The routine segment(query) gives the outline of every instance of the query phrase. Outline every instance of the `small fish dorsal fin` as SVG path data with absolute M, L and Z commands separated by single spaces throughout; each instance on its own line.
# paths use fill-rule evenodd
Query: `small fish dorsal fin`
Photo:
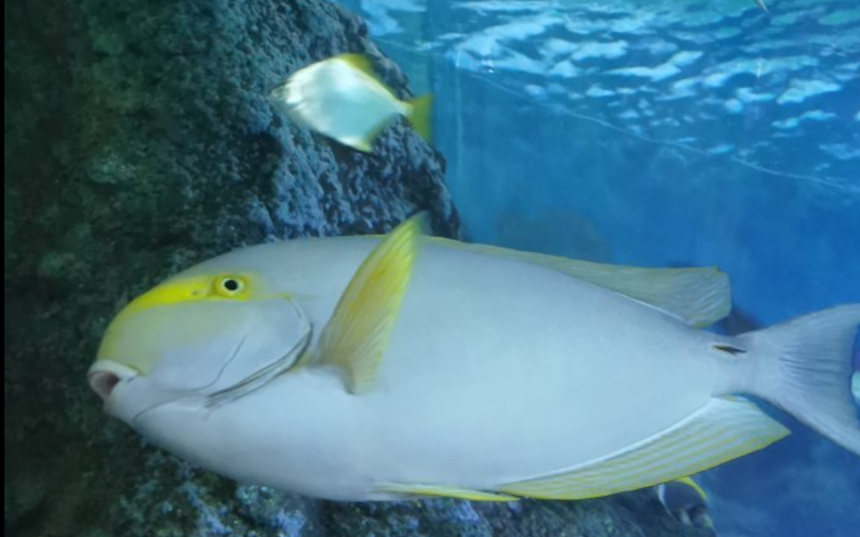
M 413 217 L 396 227 L 369 255 L 358 269 L 341 297 L 330 320 L 321 335 L 317 353 L 321 363 L 342 367 L 347 372 L 347 383 L 350 393 L 357 394 L 365 392 L 370 389 L 384 355 L 405 295 L 420 244 L 417 238 L 424 233 L 425 217 L 423 213 Z
M 336 56 L 335 58 L 347 63 L 356 69 L 378 80 L 378 78 L 373 68 L 372 63 L 368 56 L 358 53 L 346 53 Z
M 492 246 L 467 243 L 435 237 L 430 242 L 448 247 L 499 256 L 540 265 L 619 293 L 652 306 L 678 318 L 687 324 L 698 327 L 707 326 L 725 317 L 731 309 L 730 283 L 726 274 L 715 268 L 645 268 L 589 262 Z
M 518 496 L 547 499 L 564 499 L 568 500 L 592 498 L 653 486 L 697 473 L 760 449 L 788 435 L 789 431 L 750 402 L 741 398 L 714 398 L 697 412 L 665 431 L 625 449 L 597 460 L 551 474 L 499 486 L 497 491 Z

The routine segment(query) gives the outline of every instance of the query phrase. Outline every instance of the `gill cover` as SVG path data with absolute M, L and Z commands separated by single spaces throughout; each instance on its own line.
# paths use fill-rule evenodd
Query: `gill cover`
M 97 369 L 100 363 L 120 364 L 133 370 L 165 392 L 196 392 L 200 395 L 215 397 L 240 389 L 252 389 L 293 365 L 305 350 L 311 335 L 311 326 L 300 307 L 287 295 L 268 295 L 260 291 L 258 282 L 250 277 L 197 276 L 192 278 L 178 279 L 159 286 L 137 299 L 118 315 L 108 328 L 93 369 Z

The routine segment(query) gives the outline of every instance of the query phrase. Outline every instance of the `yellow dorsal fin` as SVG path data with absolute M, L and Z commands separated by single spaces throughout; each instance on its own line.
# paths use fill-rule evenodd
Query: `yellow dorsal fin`
M 510 495 L 460 488 L 434 485 L 406 484 L 390 483 L 375 488 L 379 492 L 389 493 L 420 497 L 444 497 L 462 499 L 474 501 L 517 501 L 520 499 Z
M 698 327 L 707 326 L 725 317 L 731 309 L 730 285 L 726 274 L 714 268 L 644 268 L 596 263 L 485 245 L 479 245 L 433 237 L 430 242 L 443 246 L 510 258 L 540 265 L 614 291 L 657 308 L 678 318 L 687 324 Z
M 373 68 L 372 63 L 368 56 L 358 53 L 347 53 L 336 56 L 335 58 L 347 63 L 356 69 L 378 80 L 378 78 Z
M 346 371 L 349 392 L 356 394 L 366 392 L 371 386 L 381 363 L 407 288 L 419 247 L 418 237 L 423 234 L 425 217 L 421 213 L 399 225 L 373 250 L 358 269 L 341 297 L 329 322 L 321 335 L 318 352 L 320 363 L 340 366 Z
M 581 499 L 598 497 L 653 486 L 697 473 L 760 449 L 788 435 L 789 431 L 747 400 L 714 398 L 706 405 L 683 421 L 661 433 L 607 457 L 548 475 L 499 486 L 496 490 L 519 496 L 549 499 Z

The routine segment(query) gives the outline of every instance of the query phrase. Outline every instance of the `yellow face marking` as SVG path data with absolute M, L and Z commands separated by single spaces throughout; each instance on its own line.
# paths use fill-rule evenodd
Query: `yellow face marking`
M 122 338 L 128 337 L 125 328 L 136 319 L 136 314 L 156 308 L 187 303 L 204 302 L 245 302 L 276 299 L 291 300 L 292 296 L 288 293 L 266 293 L 265 280 L 252 273 L 224 273 L 181 277 L 158 285 L 129 303 L 113 320 L 107 328 L 96 358 L 117 361 L 144 374 L 151 370 L 153 364 L 142 358 L 131 358 L 137 351 L 120 348 L 129 343 Z
M 96 359 L 113 358 L 120 355 L 116 350 L 119 343 L 117 334 L 122 333 L 123 327 L 138 313 L 154 308 L 183 303 L 210 300 L 249 300 L 253 286 L 249 283 L 253 277 L 247 274 L 239 275 L 224 274 L 215 276 L 205 275 L 183 278 L 158 285 L 129 303 L 111 322 L 104 335 Z M 141 367 L 132 363 L 126 365 L 143 373 Z
M 186 302 L 223 299 L 244 301 L 253 298 L 255 289 L 252 284 L 253 276 L 246 274 L 225 274 L 216 276 L 206 275 L 196 276 L 167 282 L 152 289 L 131 302 L 122 314 L 129 314 L 157 307 Z

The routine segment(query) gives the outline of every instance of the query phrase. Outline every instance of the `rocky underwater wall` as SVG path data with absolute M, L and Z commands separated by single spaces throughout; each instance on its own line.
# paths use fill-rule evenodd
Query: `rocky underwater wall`
M 295 68 L 346 51 L 370 53 L 386 81 L 403 97 L 409 93 L 404 75 L 375 48 L 362 21 L 324 0 L 136 0 L 11 0 L 4 4 L 5 81 L 4 106 L 4 313 L 4 526 L 12 536 L 216 536 L 220 535 L 369 537 L 374 536 L 660 536 L 700 534 L 672 522 L 648 491 L 591 502 L 522 502 L 515 504 L 483 504 L 446 500 L 389 504 L 342 504 L 321 502 L 236 483 L 193 468 L 141 442 L 135 433 L 104 415 L 84 378 L 107 322 L 123 304 L 159 280 L 187 266 L 237 246 L 281 238 L 383 232 L 418 210 L 430 210 L 437 233 L 459 236 L 458 218 L 444 184 L 444 160 L 402 123 L 385 132 L 371 156 L 339 146 L 281 118 L 266 101 L 265 93 Z

